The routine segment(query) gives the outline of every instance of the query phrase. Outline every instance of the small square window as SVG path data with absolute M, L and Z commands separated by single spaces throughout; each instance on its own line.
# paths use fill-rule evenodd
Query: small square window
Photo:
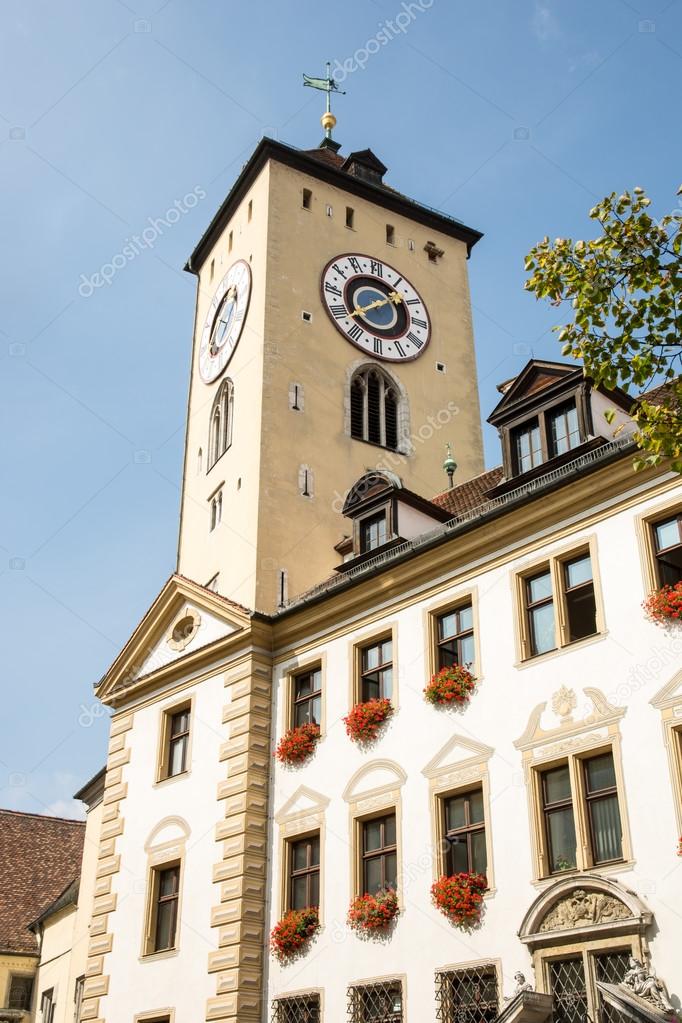
M 303 188 L 302 193 L 302 205 L 303 209 L 310 210 L 312 203 L 312 191 L 307 188 Z
M 446 364 L 445 364 L 441 362 L 436 362 L 436 371 L 443 374 L 446 373 L 447 369 Z
M 277 999 L 273 1001 L 272 1006 L 273 1014 L 271 1023 L 321 1023 L 321 1017 L 320 998 L 319 994 L 290 996 Z
M 312 313 L 308 311 L 304 310 L 301 313 L 301 317 L 303 321 L 308 323 L 312 321 Z
M 345 222 L 348 229 L 354 229 L 354 217 L 355 213 L 354 209 L 350 207 L 346 207 L 346 218 Z
M 9 991 L 7 1008 L 17 1010 L 30 1011 L 32 998 L 33 984 L 33 977 L 19 974 L 11 976 Z

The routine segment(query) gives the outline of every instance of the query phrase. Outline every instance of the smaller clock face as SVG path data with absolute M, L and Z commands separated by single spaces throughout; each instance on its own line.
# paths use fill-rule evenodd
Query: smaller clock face
M 322 296 L 328 313 L 338 330 L 356 347 L 380 359 L 396 362 L 409 361 L 418 357 L 429 342 L 431 330 L 429 314 L 421 297 L 411 283 L 394 268 L 380 260 L 362 254 L 345 254 L 335 258 L 324 269 L 321 282 Z
M 208 311 L 200 340 L 199 351 L 199 367 L 201 378 L 207 383 L 214 381 L 223 371 L 228 363 L 240 338 L 248 308 L 251 289 L 251 273 L 249 264 L 240 259 L 232 265 L 218 286 Z

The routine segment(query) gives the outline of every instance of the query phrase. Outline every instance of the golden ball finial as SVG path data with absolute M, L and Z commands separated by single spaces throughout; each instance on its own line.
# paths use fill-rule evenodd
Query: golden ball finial
M 321 118 L 321 125 L 325 131 L 333 129 L 336 125 L 337 121 L 336 117 L 330 112 L 325 112 Z

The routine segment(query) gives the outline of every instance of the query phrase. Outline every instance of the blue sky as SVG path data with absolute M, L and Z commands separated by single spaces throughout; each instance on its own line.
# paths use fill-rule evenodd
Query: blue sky
M 658 216 L 674 208 L 681 149 L 677 104 L 682 68 L 682 0 L 551 0 L 479 1 L 325 0 L 81 0 L 6 0 L 0 49 L 0 235 L 4 262 L 0 282 L 0 372 L 3 417 L 0 588 L 5 709 L 0 726 L 0 806 L 40 812 L 77 813 L 70 795 L 104 763 L 108 722 L 92 698 L 92 684 L 102 675 L 174 567 L 195 280 L 182 272 L 183 262 L 263 133 L 307 149 L 319 143 L 322 96 L 301 86 L 301 73 L 322 74 L 325 60 L 366 64 L 348 75 L 336 106 L 344 151 L 371 146 L 389 168 L 388 181 L 402 191 L 484 231 L 470 264 L 482 410 L 493 408 L 496 383 L 518 372 L 530 355 L 558 358 L 559 350 L 549 331 L 557 316 L 523 292 L 523 255 L 542 235 L 583 237 L 590 230 L 586 212 L 603 194 L 640 184 L 651 194 Z M 155 219 L 196 188 L 207 195 L 91 296 L 80 285 Z M 488 465 L 498 461 L 495 438 L 486 434 Z

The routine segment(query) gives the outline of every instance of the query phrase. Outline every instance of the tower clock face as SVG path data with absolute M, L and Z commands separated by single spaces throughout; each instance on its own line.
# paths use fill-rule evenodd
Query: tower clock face
M 377 358 L 392 362 L 405 362 L 417 358 L 429 343 L 431 331 L 430 318 L 425 304 L 414 286 L 392 266 L 380 260 L 361 254 L 343 254 L 330 261 L 323 271 L 321 283 L 322 298 L 330 318 L 340 332 L 356 347 Z
M 207 383 L 214 381 L 225 369 L 236 347 L 242 332 L 250 298 L 251 288 L 251 271 L 247 262 L 238 259 L 229 269 L 218 286 L 208 311 L 201 337 L 199 348 L 199 369 L 202 380 Z

